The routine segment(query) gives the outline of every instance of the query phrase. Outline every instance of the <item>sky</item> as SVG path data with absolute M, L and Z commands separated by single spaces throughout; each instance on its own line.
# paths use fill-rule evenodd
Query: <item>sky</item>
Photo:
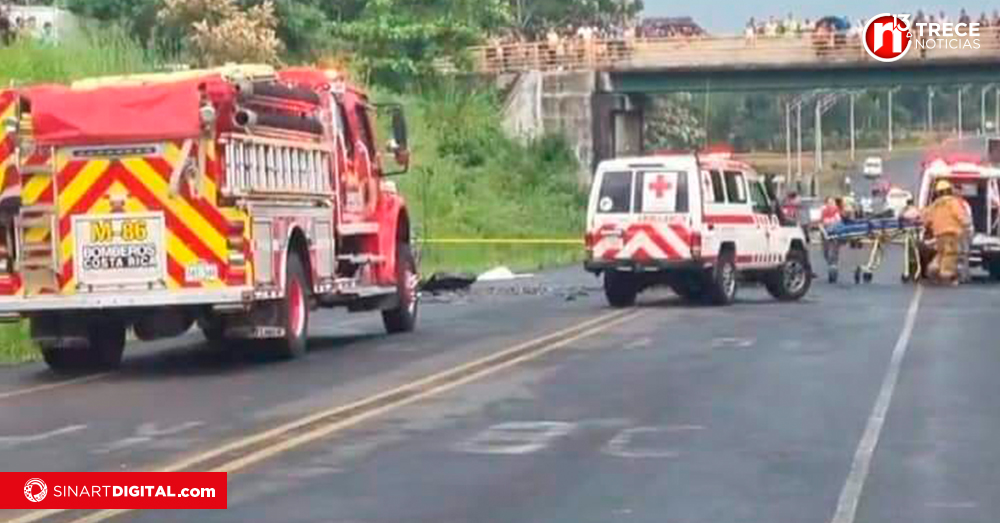
M 645 16 L 690 16 L 708 31 L 716 33 L 732 33 L 741 31 L 749 17 L 766 20 L 769 16 L 786 17 L 789 12 L 794 13 L 797 17 L 814 19 L 829 15 L 836 15 L 867 19 L 884 12 L 899 13 L 915 13 L 918 8 L 928 12 L 937 12 L 943 10 L 952 18 L 956 18 L 960 9 L 965 7 L 975 20 L 983 10 L 991 13 L 1000 6 L 995 0 L 963 0 L 939 1 L 932 3 L 919 3 L 902 0 L 883 0 L 875 2 L 865 2 L 854 0 L 742 0 L 722 2 L 693 2 L 689 0 L 645 0 Z

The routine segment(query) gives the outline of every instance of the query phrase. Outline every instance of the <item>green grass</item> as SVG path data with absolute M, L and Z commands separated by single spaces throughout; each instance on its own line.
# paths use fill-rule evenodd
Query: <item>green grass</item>
M 581 239 L 585 216 L 586 195 L 577 184 L 578 163 L 562 138 L 546 136 L 525 144 L 508 138 L 500 128 L 500 112 L 492 93 L 445 86 L 417 97 L 384 95 L 378 97 L 400 99 L 406 108 L 409 123 L 414 162 L 411 172 L 397 180 L 406 197 L 418 237 L 437 239 L 505 239 L 534 238 Z M 582 247 L 569 245 L 434 245 L 422 245 L 422 272 L 427 275 L 437 271 L 478 271 L 500 265 L 522 270 L 531 270 L 576 262 L 582 256 Z
M 138 46 L 121 31 L 113 28 L 106 29 L 59 45 L 49 45 L 29 40 L 20 41 L 8 47 L 0 47 L 0 86 L 66 82 L 94 76 L 147 72 L 153 70 L 157 62 L 152 55 Z
M 19 363 L 38 359 L 40 354 L 35 346 L 30 340 L 27 321 L 16 324 L 6 324 L 0 325 L 0 365 L 5 364 Z

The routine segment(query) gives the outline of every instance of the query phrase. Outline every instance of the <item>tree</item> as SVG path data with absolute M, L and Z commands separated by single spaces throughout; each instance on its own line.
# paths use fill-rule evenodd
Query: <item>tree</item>
M 249 61 L 271 63 L 277 63 L 282 46 L 276 31 L 278 23 L 273 3 L 269 0 L 248 8 L 241 7 L 235 0 L 164 0 L 163 8 L 158 12 L 158 19 L 166 28 L 181 31 L 187 35 L 188 51 L 199 64 L 205 66 L 217 65 L 229 62 Z
M 335 34 L 350 45 L 358 65 L 366 77 L 375 82 L 398 88 L 415 79 L 434 75 L 434 60 L 438 58 L 453 58 L 462 54 L 465 49 L 480 42 L 486 32 L 506 24 L 509 19 L 505 0 L 423 0 L 419 2 L 404 0 L 370 0 L 358 20 L 335 26 Z

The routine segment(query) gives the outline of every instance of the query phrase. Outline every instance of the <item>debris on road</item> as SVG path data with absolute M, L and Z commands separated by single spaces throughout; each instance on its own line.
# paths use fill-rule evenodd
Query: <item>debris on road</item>
M 445 292 L 454 292 L 462 290 L 467 290 L 472 284 L 476 282 L 476 276 L 468 273 L 433 273 L 421 286 L 421 291 L 428 292 L 434 294 Z
M 531 278 L 535 276 L 532 274 L 516 274 L 507 267 L 501 266 L 482 273 L 476 280 L 478 282 L 484 282 L 507 281 L 509 280 Z

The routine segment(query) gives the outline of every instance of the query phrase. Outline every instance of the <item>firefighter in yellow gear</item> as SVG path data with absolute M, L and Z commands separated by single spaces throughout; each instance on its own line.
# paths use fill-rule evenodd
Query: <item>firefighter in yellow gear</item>
M 936 199 L 923 211 L 923 220 L 936 244 L 934 258 L 928 268 L 929 275 L 932 279 L 944 284 L 958 285 L 958 258 L 963 237 L 967 232 L 970 220 L 962 202 L 958 197 L 954 196 L 952 184 L 946 180 L 938 180 L 935 185 Z

